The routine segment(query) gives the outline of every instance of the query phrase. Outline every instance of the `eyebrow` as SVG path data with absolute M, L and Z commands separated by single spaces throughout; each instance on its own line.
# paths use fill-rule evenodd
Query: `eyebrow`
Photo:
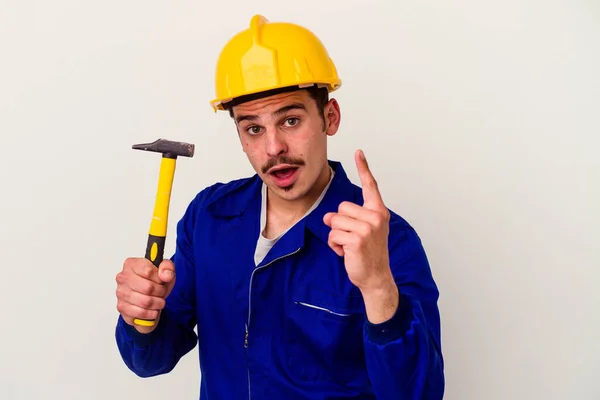
M 281 108 L 272 113 L 273 116 L 279 116 L 284 114 L 289 111 L 294 110 L 302 110 L 306 111 L 305 105 L 301 103 L 292 103 Z M 253 114 L 248 115 L 240 115 L 235 118 L 236 122 L 239 123 L 245 120 L 250 121 L 258 120 L 258 116 Z

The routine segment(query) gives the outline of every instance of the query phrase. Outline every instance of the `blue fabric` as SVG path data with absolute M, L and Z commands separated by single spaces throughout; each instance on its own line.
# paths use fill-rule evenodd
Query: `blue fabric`
M 360 291 L 349 281 L 342 258 L 332 251 L 327 244 L 329 229 L 323 222 L 324 213 L 335 210 L 345 200 L 362 205 L 362 189 L 349 181 L 340 163 L 329 161 L 336 173 L 329 189 L 319 206 L 278 241 L 259 266 L 255 267 L 253 258 L 260 227 L 261 181 L 258 176 L 213 185 L 200 192 L 191 203 L 177 226 L 176 252 L 172 258 L 176 266 L 176 283 L 155 331 L 147 335 L 139 334 L 119 317 L 116 328 L 116 341 L 123 360 L 132 371 L 143 378 L 170 372 L 182 357 L 198 345 L 201 372 L 200 399 L 395 399 L 442 399 L 445 385 L 440 332 L 440 318 L 437 305 L 438 293 L 422 244 L 416 232 L 403 218 L 392 212 L 389 241 L 390 262 L 400 293 L 400 302 L 396 313 L 389 321 L 372 325 L 367 319 Z

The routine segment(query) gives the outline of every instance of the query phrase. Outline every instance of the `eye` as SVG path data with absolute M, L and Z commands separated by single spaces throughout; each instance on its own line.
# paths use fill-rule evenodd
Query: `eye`
M 294 126 L 298 124 L 299 122 L 299 118 L 294 117 L 290 117 L 285 120 L 285 125 L 288 126 Z
M 246 132 L 247 132 L 251 135 L 256 135 L 260 133 L 261 132 L 261 128 L 258 126 L 251 126 L 247 128 L 246 127 Z

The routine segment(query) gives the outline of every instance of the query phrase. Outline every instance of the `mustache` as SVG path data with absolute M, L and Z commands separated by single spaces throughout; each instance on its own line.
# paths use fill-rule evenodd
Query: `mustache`
M 262 172 L 265 173 L 270 169 L 280 164 L 283 164 L 297 166 L 304 166 L 304 161 L 298 158 L 294 158 L 285 156 L 281 156 L 279 157 L 270 159 L 261 169 Z

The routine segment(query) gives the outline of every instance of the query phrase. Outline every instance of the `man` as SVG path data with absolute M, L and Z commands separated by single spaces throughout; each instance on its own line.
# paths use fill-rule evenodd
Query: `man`
M 148 377 L 172 371 L 181 357 L 198 345 L 201 374 L 200 399 L 442 399 L 444 384 L 437 288 L 417 233 L 404 219 L 387 209 L 362 151 L 354 156 L 363 189 L 350 183 L 341 164 L 327 159 L 327 137 L 337 133 L 341 118 L 339 104 L 328 96 L 341 85 L 334 65 L 320 41 L 306 29 L 290 23 L 272 23 L 256 15 L 248 28 L 231 39 L 224 48 L 217 64 L 215 110 L 228 110 L 235 123 L 241 144 L 256 173 L 253 177 L 215 184 L 201 191 L 191 203 L 177 226 L 176 253 L 156 269 L 147 259 L 129 258 L 117 276 L 118 320 L 115 336 L 124 362 L 137 376 Z M 138 326 L 133 319 L 156 319 L 154 326 Z

